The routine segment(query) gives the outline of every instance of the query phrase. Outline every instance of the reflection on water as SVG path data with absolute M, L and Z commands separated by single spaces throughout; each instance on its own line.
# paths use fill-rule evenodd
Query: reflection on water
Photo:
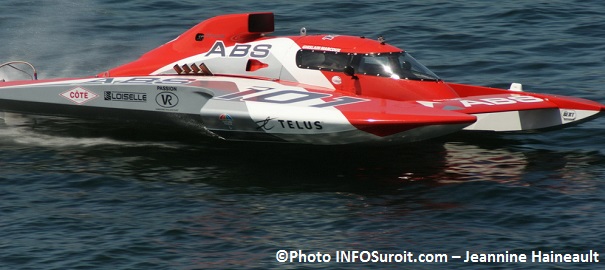
M 229 143 L 189 135 L 175 136 L 173 132 L 157 131 L 153 134 L 117 126 L 54 118 L 33 119 L 12 117 L 0 129 L 0 161 L 3 171 L 0 193 L 6 205 L 3 210 L 7 218 L 0 220 L 12 257 L 28 254 L 30 261 L 45 261 L 27 243 L 47 242 L 43 248 L 78 261 L 103 261 L 120 259 L 138 262 L 137 266 L 163 265 L 167 259 L 176 268 L 183 266 L 245 268 L 246 266 L 271 264 L 278 249 L 323 251 L 371 248 L 388 252 L 397 252 L 403 248 L 413 248 L 417 252 L 462 252 L 460 243 L 471 243 L 476 251 L 498 251 L 515 247 L 523 252 L 543 247 L 529 239 L 545 239 L 567 251 L 584 250 L 583 243 L 570 243 L 556 234 L 563 231 L 571 239 L 593 242 L 603 237 L 592 233 L 602 222 L 593 222 L 600 212 L 591 203 L 604 187 L 590 175 L 599 171 L 587 167 L 605 165 L 603 157 L 598 155 L 587 156 L 577 152 L 549 151 L 528 147 L 521 141 L 498 138 L 442 140 L 397 147 L 323 147 L 292 145 Z M 85 247 L 65 255 L 64 246 Z M 30 233 L 12 237 L 24 228 Z M 165 258 L 149 261 L 148 257 Z
M 525 155 L 519 152 L 509 150 L 505 148 L 487 149 L 480 148 L 479 146 L 459 143 L 445 143 L 446 153 L 446 163 L 443 170 L 437 178 L 439 182 L 446 183 L 472 181 L 492 181 L 504 183 L 513 183 L 525 185 L 521 181 L 527 165 L 528 161 Z
M 150 130 L 60 118 L 22 116 L 11 114 L 4 114 L 5 125 L 0 131 L 0 144 L 31 147 L 28 151 L 35 151 L 39 148 L 51 149 L 57 153 L 53 163 L 64 162 L 69 168 L 136 178 L 147 181 L 171 181 L 213 184 L 236 189 L 254 186 L 274 191 L 291 191 L 310 190 L 372 192 L 396 192 L 398 188 L 407 183 L 421 183 L 425 185 L 438 185 L 484 181 L 520 186 L 540 185 L 561 190 L 565 188 L 547 183 L 553 181 L 558 184 L 576 181 L 573 185 L 591 185 L 580 181 L 590 181 L 591 177 L 582 172 L 582 168 L 593 163 L 603 162 L 603 157 L 598 154 L 587 156 L 580 153 L 570 153 L 527 148 L 518 140 L 508 140 L 498 137 L 481 139 L 431 141 L 397 147 L 342 146 L 335 147 L 295 145 L 236 143 L 219 141 L 196 134 L 182 134 L 164 130 Z M 72 158 L 75 154 L 84 163 L 74 164 Z M 49 166 L 50 169 L 67 166 Z

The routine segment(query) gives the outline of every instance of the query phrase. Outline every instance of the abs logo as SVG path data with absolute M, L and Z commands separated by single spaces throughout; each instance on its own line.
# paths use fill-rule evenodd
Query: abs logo
M 178 104 L 179 100 L 178 96 L 175 94 L 171 92 L 160 92 L 156 97 L 156 103 L 160 106 L 164 108 L 170 108 L 174 107 Z
M 206 57 L 217 54 L 221 57 L 246 57 L 248 56 L 252 58 L 264 58 L 270 55 L 271 44 L 258 44 L 253 47 L 249 44 L 237 44 L 232 47 L 226 47 L 224 43 L 220 40 L 215 42 L 211 49 L 205 54 Z

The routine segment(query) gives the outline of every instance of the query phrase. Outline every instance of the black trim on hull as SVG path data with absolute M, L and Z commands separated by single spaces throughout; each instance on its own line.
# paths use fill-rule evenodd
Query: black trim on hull
M 274 142 L 288 142 L 280 138 L 270 134 L 262 132 L 248 132 L 224 130 L 209 130 L 205 128 L 201 116 L 197 114 L 190 114 L 174 112 L 137 110 L 71 105 L 11 100 L 0 100 L 0 111 L 30 115 L 50 116 L 54 116 L 107 122 L 119 124 L 131 124 L 135 127 L 154 128 L 164 130 L 162 131 L 171 130 L 180 133 L 187 131 L 191 133 L 203 134 L 209 137 L 214 137 L 219 136 L 226 139 L 231 140 Z
M 105 120 L 130 123 L 133 122 L 144 124 L 151 124 L 172 127 L 176 124 L 180 125 L 187 124 L 196 124 L 203 127 L 200 115 L 174 112 L 152 111 L 122 109 L 73 105 L 57 104 L 37 102 L 6 100 L 0 100 L 0 111 L 15 113 L 48 116 L 56 116 L 83 119 L 98 120 Z
M 260 142 L 279 142 L 288 143 L 288 141 L 268 133 L 260 132 L 244 132 L 240 131 L 218 130 L 212 130 L 212 132 L 223 138 L 230 140 L 247 141 L 251 141 L 249 140 Z

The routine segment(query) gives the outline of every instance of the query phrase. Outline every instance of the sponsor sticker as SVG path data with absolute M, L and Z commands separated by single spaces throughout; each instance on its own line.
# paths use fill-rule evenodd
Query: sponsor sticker
M 63 97 L 79 105 L 83 104 L 89 101 L 98 97 L 98 95 L 91 91 L 82 87 L 77 87 L 60 94 Z
M 177 87 L 173 86 L 157 86 L 157 90 L 164 91 L 177 91 L 178 89 Z
M 104 94 L 104 100 L 111 101 L 137 102 L 146 102 L 147 100 L 147 94 L 145 93 L 128 92 L 112 91 L 105 91 Z
M 332 83 L 336 85 L 340 85 L 342 82 L 342 80 L 340 76 L 333 76 L 331 79 Z
M 224 124 L 230 128 L 228 129 L 232 129 L 233 123 L 233 118 L 228 114 L 222 114 L 219 116 L 219 120 Z
M 160 106 L 164 108 L 171 108 L 175 107 L 178 103 L 179 99 L 177 95 L 171 92 L 160 92 L 156 97 L 156 103 Z
M 576 118 L 576 114 L 575 110 L 563 110 L 561 113 L 563 120 L 570 121 L 574 121 Z

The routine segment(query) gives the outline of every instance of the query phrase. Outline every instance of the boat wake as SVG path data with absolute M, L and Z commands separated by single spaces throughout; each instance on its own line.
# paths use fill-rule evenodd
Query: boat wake
M 49 118 L 39 118 L 18 114 L 4 112 L 0 114 L 0 144 L 15 144 L 33 146 L 56 148 L 81 147 L 113 146 L 130 147 L 144 147 L 171 148 L 179 148 L 178 144 L 173 142 L 151 141 L 141 140 L 133 141 L 105 136 L 101 134 L 97 136 L 93 134 L 82 134 L 81 131 L 71 132 L 63 127 L 62 121 L 70 121 L 66 119 L 52 119 L 58 121 L 53 124 L 49 125 Z M 38 123 L 41 119 L 44 122 L 42 126 Z M 79 133 L 76 137 L 75 133 Z

